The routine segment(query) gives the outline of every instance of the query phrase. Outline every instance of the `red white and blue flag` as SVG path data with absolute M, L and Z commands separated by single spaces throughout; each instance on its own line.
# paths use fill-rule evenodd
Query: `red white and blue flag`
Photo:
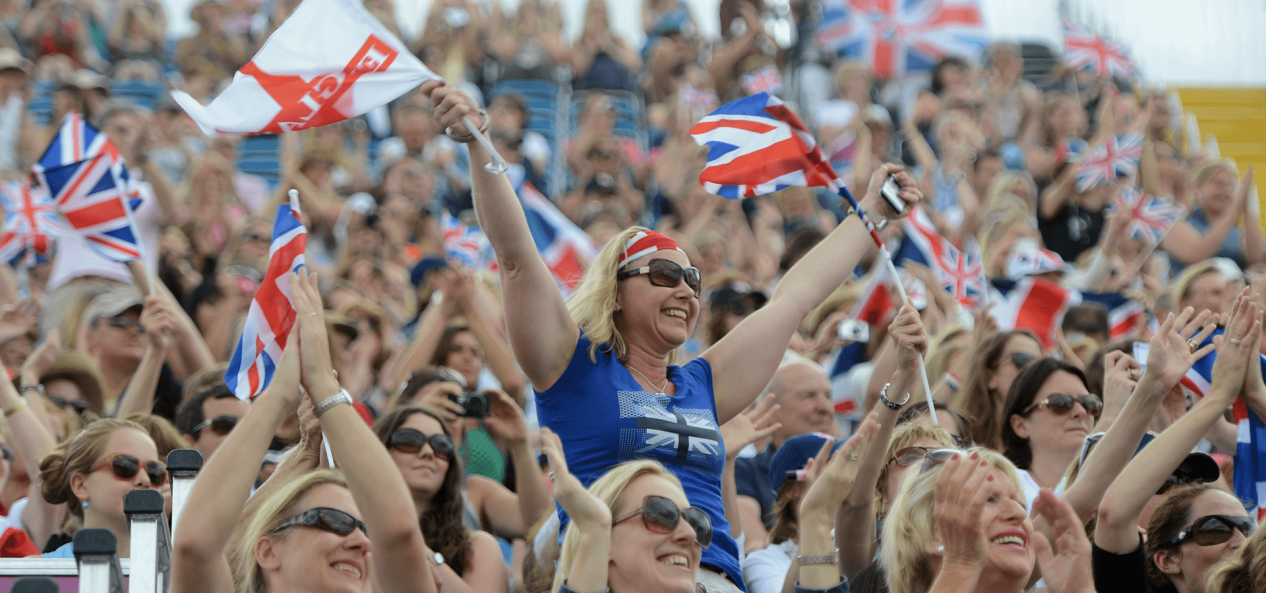
M 689 131 L 697 143 L 708 148 L 707 164 L 699 178 L 707 192 L 731 199 L 758 196 L 794 186 L 827 187 L 838 190 L 842 183 L 823 156 L 813 136 L 794 113 L 780 100 L 766 93 L 760 93 L 724 105 L 702 119 Z
M 1090 69 L 1101 77 L 1114 76 L 1126 79 L 1132 78 L 1136 71 L 1136 66 L 1123 45 L 1117 42 L 1109 42 L 1064 16 L 1063 26 L 1066 61 L 1071 69 Z
M 1008 262 L 1007 273 L 1009 278 L 1018 280 L 1024 277 L 1052 272 L 1064 272 L 1068 266 L 1058 254 L 1049 250 L 1037 248 L 1014 252 Z
M 133 261 L 141 258 L 140 236 L 131 214 L 141 205 L 139 187 L 128 171 L 118 150 L 106 135 L 85 122 L 78 114 L 72 112 L 67 115 L 59 132 L 38 162 L 33 167 L 33 171 L 69 225 L 82 235 L 87 245 L 105 258 L 121 262 Z
M 480 229 L 467 226 L 446 210 L 441 215 L 441 226 L 447 258 L 450 262 L 457 262 L 468 268 L 476 270 L 490 269 L 495 261 L 489 240 Z
M 927 213 L 922 207 L 916 207 L 902 223 L 904 234 L 902 241 L 893 256 L 894 266 L 901 266 L 908 260 L 936 271 L 943 260 L 943 254 L 954 247 L 937 230 Z
M 1093 293 L 1084 292 L 1080 293 L 1082 302 L 1095 302 L 1101 304 L 1108 310 L 1109 332 L 1109 339 L 1114 341 L 1133 336 L 1139 329 L 1142 321 L 1147 318 L 1147 312 L 1143 304 L 1119 293 Z
M 5 182 L 0 185 L 0 201 L 3 205 L 5 218 L 3 231 L 0 235 L 0 262 L 11 264 L 24 256 L 33 262 L 36 256 L 49 257 L 52 252 L 53 238 L 67 231 L 46 191 L 42 188 L 32 188 L 29 183 Z
M 1076 186 L 1079 191 L 1086 191 L 1101 184 L 1113 182 L 1118 176 L 1130 175 L 1137 171 L 1143 144 L 1142 134 L 1132 132 L 1118 136 L 1109 136 L 1100 144 L 1091 149 L 1078 165 Z
M 298 200 L 292 200 L 291 204 L 279 206 L 274 226 L 267 272 L 252 300 L 239 342 L 225 374 L 226 385 L 241 399 L 247 400 L 262 392 L 271 381 L 297 316 L 291 296 L 290 274 L 303 266 L 307 232 L 301 221 Z
M 1266 517 L 1266 423 L 1241 399 L 1237 400 L 1233 407 L 1233 414 L 1237 424 L 1237 443 L 1234 466 L 1233 487 L 1235 495 L 1247 504 L 1248 509 L 1259 521 Z
M 598 248 L 593 239 L 558 210 L 553 203 L 530 184 L 524 183 L 519 187 L 518 192 L 535 246 L 566 296 L 579 284 L 585 270 L 597 256 Z
M 1187 212 L 1181 205 L 1173 204 L 1139 190 L 1131 185 L 1120 192 L 1115 200 L 1114 207 L 1132 210 L 1132 218 L 1129 228 L 1129 237 L 1142 240 L 1150 244 L 1158 244 L 1178 219 L 1183 218 Z
M 978 2 L 974 0 L 828 0 L 823 7 L 823 20 L 815 35 L 817 45 L 824 51 L 862 60 L 873 65 L 875 73 L 880 78 L 900 77 L 909 72 L 931 70 L 942 57 L 953 55 L 973 60 L 979 56 L 989 41 Z
M 1034 277 L 1027 277 L 1017 281 L 997 280 L 993 282 L 994 293 L 992 298 L 996 305 L 991 311 L 1001 330 L 1024 329 L 1032 331 L 1048 350 L 1056 344 L 1055 331 L 1067 308 L 1080 300 L 1080 294 L 1043 279 Z
M 951 245 L 942 253 L 938 273 L 942 288 L 968 309 L 974 309 L 988 301 L 988 284 L 983 271 L 983 262 L 979 246 L 973 242 L 964 250 L 959 250 Z
M 858 297 L 849 313 L 849 318 L 864 322 L 873 327 L 885 323 L 888 319 L 889 315 L 895 308 L 891 295 L 891 291 L 893 279 L 886 265 L 880 267 L 873 273 L 864 290 Z
M 777 68 L 772 64 L 766 64 L 742 76 L 740 81 L 743 88 L 749 95 L 753 95 L 764 92 L 773 95 L 782 94 L 783 88 L 781 76 Z

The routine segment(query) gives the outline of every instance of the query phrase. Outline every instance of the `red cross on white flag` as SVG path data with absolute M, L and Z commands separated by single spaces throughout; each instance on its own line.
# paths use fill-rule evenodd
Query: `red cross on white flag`
M 205 107 L 186 93 L 175 91 L 171 95 L 207 135 L 278 133 L 330 124 L 363 114 L 400 96 L 428 80 L 439 79 L 356 0 L 305 0 L 266 42 L 253 59 L 238 71 L 229 87 Z

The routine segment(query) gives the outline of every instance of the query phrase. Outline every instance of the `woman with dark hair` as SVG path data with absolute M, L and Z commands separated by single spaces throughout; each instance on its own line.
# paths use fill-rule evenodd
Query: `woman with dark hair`
M 499 546 L 493 537 L 485 531 L 469 530 L 462 520 L 467 513 L 463 493 L 463 472 L 449 428 L 437 414 L 421 408 L 400 408 L 375 422 L 374 430 L 379 440 L 387 447 L 411 494 L 423 535 L 428 545 L 427 556 L 437 553 L 444 559 L 437 567 L 443 590 L 450 591 L 506 592 L 508 584 Z
M 1064 490 L 1061 480 L 1068 466 L 1076 459 L 1084 440 L 1090 433 L 1103 408 L 1101 399 L 1087 390 L 1085 375 L 1078 367 L 1053 358 L 1044 358 L 1026 367 L 1013 383 L 1005 404 L 1002 431 L 1003 453 L 1016 465 L 1026 500 L 1030 507 L 1041 488 L 1052 489 L 1058 495 Z
M 1014 330 L 999 333 L 979 344 L 968 357 L 974 364 L 968 369 L 962 389 L 958 391 L 951 407 L 963 413 L 971 422 L 971 432 L 976 442 L 996 450 L 1001 450 L 1002 412 L 1004 401 L 1016 376 L 1029 364 L 1042 356 L 1042 346 L 1035 336 L 1027 330 Z
M 1158 492 L 1167 486 L 1175 471 L 1202 437 L 1240 395 L 1259 414 L 1266 413 L 1266 386 L 1263 382 L 1259 351 L 1263 315 L 1247 290 L 1236 299 L 1231 319 L 1217 349 L 1210 390 L 1191 410 L 1140 451 L 1109 488 L 1098 509 L 1093 551 L 1096 588 L 1101 591 L 1123 591 L 1173 590 L 1183 593 L 1205 593 L 1209 570 L 1219 561 L 1230 559 L 1256 526 L 1235 495 L 1203 484 L 1172 489 L 1157 504 Z M 1142 515 L 1154 505 L 1151 517 L 1146 523 L 1146 534 L 1138 533 Z

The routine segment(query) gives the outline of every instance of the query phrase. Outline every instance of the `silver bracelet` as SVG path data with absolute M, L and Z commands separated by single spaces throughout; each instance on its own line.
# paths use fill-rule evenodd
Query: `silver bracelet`
M 814 565 L 835 564 L 838 562 L 838 548 L 830 554 L 816 555 L 803 555 L 797 556 L 797 560 L 800 566 Z
M 464 136 L 459 136 L 449 127 L 445 127 L 445 134 L 453 141 L 461 143 L 468 143 L 474 141 L 477 133 L 484 133 L 489 128 L 490 122 L 490 118 L 486 110 L 481 108 L 478 112 L 481 117 L 480 129 L 476 131 L 472 131 Z
M 317 404 L 314 409 L 314 415 L 319 418 L 330 409 L 340 404 L 345 404 L 352 405 L 353 401 L 351 397 L 345 389 L 341 389 L 339 393 Z
M 908 391 L 905 398 L 902 402 L 897 403 L 890 400 L 886 397 L 887 390 L 891 384 L 887 382 L 881 391 L 881 402 L 890 409 L 894 410 L 899 410 L 910 400 L 910 394 Z

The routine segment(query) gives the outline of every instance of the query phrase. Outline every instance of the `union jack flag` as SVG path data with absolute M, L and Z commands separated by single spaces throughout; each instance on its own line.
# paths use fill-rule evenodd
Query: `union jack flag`
M 1266 516 L 1266 424 L 1240 397 L 1233 406 L 1233 415 L 1237 423 L 1237 443 L 1233 479 L 1233 489 L 1236 496 L 1250 505 L 1249 510 L 1259 521 Z
M 442 212 L 441 225 L 448 260 L 458 262 L 468 268 L 477 270 L 490 268 L 493 257 L 490 244 L 487 238 L 481 230 L 473 227 L 468 227 L 446 210 Z
M 1113 341 L 1123 339 L 1135 334 L 1141 320 L 1147 317 L 1146 309 L 1142 304 L 1119 293 L 1095 293 L 1081 292 L 1081 298 L 1082 302 L 1094 302 L 1102 304 L 1108 311 L 1109 331 L 1109 339 Z
M 1102 143 L 1095 146 L 1078 165 L 1076 186 L 1079 191 L 1086 191 L 1101 184 L 1113 182 L 1118 176 L 1129 175 L 1137 171 L 1143 144 L 1142 134 L 1132 132 L 1119 136 L 1108 136 Z
M 1062 257 L 1053 251 L 1037 248 L 1018 251 L 1011 256 L 1007 266 L 1008 277 L 1019 280 L 1024 277 L 1052 272 L 1058 272 L 1066 270 L 1067 266 Z
M 799 119 L 782 101 L 764 92 L 722 106 L 701 120 L 689 131 L 696 141 L 709 149 L 707 164 L 699 177 L 706 191 L 727 198 L 754 197 L 794 186 L 825 186 L 837 190 L 843 185 L 818 148 L 815 139 Z
M 937 271 L 943 289 L 968 308 L 975 308 L 988 300 L 988 286 L 984 273 L 979 246 L 973 243 L 964 251 L 947 244 L 941 256 Z
M 781 77 L 776 67 L 772 64 L 768 64 L 742 76 L 741 85 L 750 96 L 760 93 L 767 93 L 773 95 L 780 95 L 783 89 Z
M 1131 210 L 1133 215 L 1129 229 L 1130 237 L 1143 240 L 1151 244 L 1158 244 L 1176 221 L 1186 215 L 1186 210 L 1181 205 L 1171 204 L 1161 199 L 1141 191 L 1132 186 L 1126 188 L 1117 195 L 1114 207 Z
M 1064 42 L 1066 51 L 1066 59 L 1071 69 L 1091 69 L 1101 77 L 1114 76 L 1129 79 L 1135 74 L 1136 66 L 1121 43 L 1107 41 L 1065 17 L 1063 21 Z
M 301 219 L 298 201 L 293 196 L 290 204 L 279 206 L 274 225 L 267 272 L 252 300 L 240 339 L 225 375 L 226 384 L 240 399 L 247 400 L 262 392 L 270 383 L 295 320 L 296 315 L 291 293 L 289 274 L 304 266 L 304 256 L 307 234 Z
M 33 168 L 35 174 L 71 227 L 80 233 L 91 248 L 107 259 L 123 262 L 141 259 L 141 250 L 138 231 L 131 213 L 141 205 L 139 187 L 129 173 L 119 152 L 107 136 L 86 123 L 78 114 L 71 112 L 66 117 L 59 133 Z
M 873 65 L 876 75 L 881 78 L 889 78 L 915 71 L 931 70 L 943 56 L 956 55 L 971 59 L 977 58 L 989 42 L 978 3 L 974 0 L 828 0 L 824 5 L 822 22 L 815 36 L 818 46 L 826 51 L 863 60 Z
M 565 295 L 569 294 L 579 283 L 585 270 L 597 256 L 598 248 L 590 236 L 567 218 L 542 194 L 530 184 L 524 182 L 517 191 L 536 247 Z
M 953 246 L 937 230 L 925 210 L 917 206 L 907 218 L 902 221 L 904 237 L 893 258 L 894 265 L 900 266 L 907 261 L 912 261 L 934 270 L 938 268 L 945 252 Z
M 64 226 L 56 212 L 55 206 L 43 188 L 33 188 L 27 183 L 5 182 L 0 187 L 0 198 L 5 214 L 4 231 L 0 235 L 0 262 L 11 264 L 25 255 L 32 260 L 37 255 L 48 257 L 52 253 L 52 238 L 64 232 Z

